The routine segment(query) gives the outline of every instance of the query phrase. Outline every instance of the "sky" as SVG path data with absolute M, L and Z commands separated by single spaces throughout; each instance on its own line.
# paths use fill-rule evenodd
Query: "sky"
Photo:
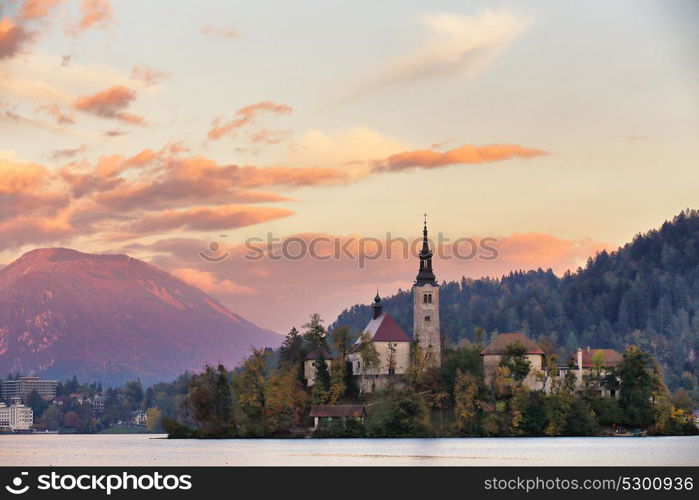
M 425 212 L 432 237 L 465 238 L 496 247 L 496 258 L 482 246 L 472 259 L 435 259 L 438 280 L 498 276 L 516 269 L 552 268 L 558 274 L 575 269 L 598 250 L 614 249 L 689 207 L 696 208 L 699 189 L 699 4 L 693 0 L 651 1 L 355 1 L 0 0 L 0 263 L 7 264 L 32 248 L 62 246 L 93 253 L 125 253 L 148 261 L 197 286 L 256 324 L 284 333 L 317 311 L 330 323 L 343 308 L 370 301 L 378 288 L 384 296 L 410 287 L 418 267 L 415 257 L 379 254 L 375 239 L 420 237 Z M 277 250 L 309 247 L 316 240 L 320 255 L 276 259 Z M 276 241 L 259 259 L 251 260 L 250 238 L 267 241 L 268 235 Z M 337 258 L 331 250 L 336 241 L 350 250 Z

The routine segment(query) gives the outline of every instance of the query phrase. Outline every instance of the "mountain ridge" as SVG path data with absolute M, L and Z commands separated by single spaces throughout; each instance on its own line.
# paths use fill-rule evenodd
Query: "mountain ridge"
M 0 270 L 0 370 L 64 378 L 75 374 L 84 379 L 94 379 L 109 383 L 120 383 L 128 379 L 140 378 L 145 381 L 158 381 L 173 378 L 186 370 L 200 370 L 205 362 L 222 362 L 231 367 L 245 358 L 251 346 L 277 346 L 282 338 L 278 334 L 261 328 L 230 311 L 214 298 L 151 264 L 124 254 L 90 254 L 62 247 L 36 249 L 26 253 Z

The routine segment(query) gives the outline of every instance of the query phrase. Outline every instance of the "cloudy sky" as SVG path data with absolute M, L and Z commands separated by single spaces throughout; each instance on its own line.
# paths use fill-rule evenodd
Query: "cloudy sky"
M 418 237 L 423 213 L 428 211 L 431 229 L 450 238 L 497 238 L 498 259 L 445 260 L 434 263 L 439 280 L 502 274 L 511 270 L 551 266 L 557 273 L 576 268 L 598 249 L 612 249 L 688 207 L 696 207 L 699 188 L 699 7 L 695 1 L 407 1 L 370 1 L 0 0 L 0 263 L 6 264 L 35 247 L 66 246 L 89 252 L 123 252 L 150 261 L 210 293 L 232 309 L 260 325 L 284 332 L 316 310 L 330 320 L 346 306 L 370 300 L 378 286 L 385 295 L 410 286 L 418 264 L 392 255 L 360 266 L 353 259 L 245 260 L 245 239 L 273 236 L 284 241 L 335 238 L 357 255 L 375 250 L 357 245 L 357 238 Z M 220 263 L 206 262 L 199 252 L 215 257 L 228 254 Z

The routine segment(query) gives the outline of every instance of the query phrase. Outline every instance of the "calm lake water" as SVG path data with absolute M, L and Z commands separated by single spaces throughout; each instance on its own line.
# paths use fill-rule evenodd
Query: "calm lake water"
M 298 465 L 343 466 L 431 465 L 524 466 L 555 465 L 699 465 L 699 437 L 591 438 L 488 438 L 436 439 L 260 440 L 170 440 L 154 435 L 0 435 L 0 465 L 25 466 L 148 466 L 250 465 L 287 466 Z

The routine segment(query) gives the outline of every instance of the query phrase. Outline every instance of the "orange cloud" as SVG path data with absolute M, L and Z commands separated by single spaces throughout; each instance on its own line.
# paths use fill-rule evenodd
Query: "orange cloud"
M 145 216 L 132 226 L 131 230 L 137 233 L 151 233 L 176 229 L 208 231 L 213 230 L 228 229 L 247 226 L 293 215 L 292 211 L 278 208 L 229 205 L 230 206 L 198 207 L 178 211 L 172 210 L 166 210 L 162 212 Z
M 78 25 L 79 30 L 84 30 L 93 26 L 101 26 L 105 27 L 113 22 L 113 10 L 110 0 L 83 0 L 80 6 L 80 12 L 81 16 Z
M 214 293 L 218 295 L 253 295 L 257 293 L 253 288 L 235 283 L 228 279 L 219 279 L 213 273 L 190 268 L 179 268 L 171 271 L 172 274 L 183 281 L 209 294 Z
M 29 21 L 32 20 L 37 20 L 46 17 L 53 8 L 62 3 L 65 0 L 25 0 L 21 7 L 17 17 L 20 19 Z
M 444 152 L 429 150 L 421 150 L 405 152 L 392 155 L 384 160 L 372 163 L 372 172 L 395 172 L 407 170 L 414 168 L 433 169 L 458 164 L 479 164 L 507 160 L 513 158 L 522 158 L 526 159 L 545 155 L 549 153 L 538 149 L 527 148 L 514 144 L 495 144 L 484 146 L 466 145 Z
M 213 27 L 209 25 L 203 25 L 200 29 L 201 34 L 209 36 L 212 36 L 229 39 L 234 39 L 238 38 L 238 34 L 233 28 L 229 27 Z
M 275 115 L 289 114 L 293 111 L 290 106 L 269 101 L 265 101 L 250 105 L 239 109 L 235 112 L 235 116 L 232 120 L 225 122 L 219 116 L 212 121 L 211 128 L 207 135 L 209 139 L 216 140 L 230 134 L 238 129 L 253 124 L 256 118 L 262 113 L 267 113 Z
M 122 111 L 127 108 L 136 97 L 136 92 L 122 85 L 115 85 L 105 90 L 92 95 L 82 96 L 77 99 L 74 103 L 74 108 L 103 118 L 116 119 L 128 124 L 144 125 L 145 123 L 142 117 Z
M 0 59 L 10 58 L 20 53 L 24 46 L 33 40 L 34 35 L 21 25 L 16 23 L 8 17 L 0 18 Z

